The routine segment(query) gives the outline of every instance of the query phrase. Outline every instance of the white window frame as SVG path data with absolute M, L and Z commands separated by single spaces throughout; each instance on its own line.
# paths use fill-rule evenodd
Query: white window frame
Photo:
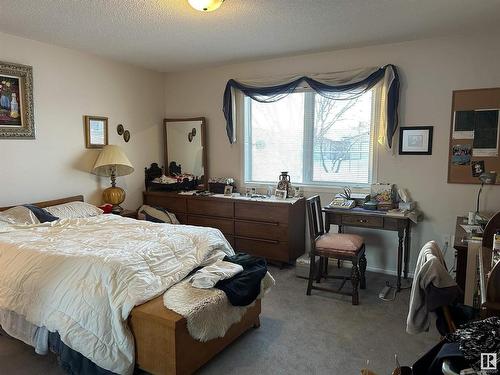
M 299 183 L 291 181 L 294 186 L 300 186 L 318 192 L 341 188 L 347 186 L 353 188 L 357 191 L 369 191 L 372 184 L 377 182 L 378 168 L 378 149 L 376 120 L 378 116 L 378 112 L 376 103 L 380 99 L 381 91 L 378 85 L 373 88 L 371 124 L 370 130 L 369 175 L 368 183 L 350 182 L 314 182 L 311 175 L 312 169 L 305 167 L 303 177 L 308 182 Z M 236 109 L 236 124 L 243 124 L 237 128 L 238 138 L 243 140 L 241 149 L 242 171 L 241 176 L 241 180 L 245 186 L 267 186 L 276 184 L 276 181 L 255 181 L 248 179 L 249 174 L 251 170 L 251 161 L 250 154 L 252 149 L 250 140 L 248 134 L 250 127 L 251 101 L 252 99 L 239 92 L 235 97 Z M 307 132 L 313 129 L 312 125 L 307 126 L 306 122 L 313 120 L 313 116 L 304 112 L 304 145 L 313 145 L 312 141 L 306 141 Z M 312 151 L 311 146 L 304 150 L 304 155 L 303 159 L 305 164 L 306 159 L 312 159 Z M 300 88 L 294 92 L 314 92 L 309 88 Z M 312 94 L 309 98 L 313 98 Z

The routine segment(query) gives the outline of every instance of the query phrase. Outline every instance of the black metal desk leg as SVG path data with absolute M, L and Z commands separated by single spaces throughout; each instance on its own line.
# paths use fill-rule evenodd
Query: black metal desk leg
M 409 261 L 411 249 L 411 222 L 412 221 L 408 220 L 405 232 L 405 239 L 404 260 L 404 279 L 408 279 L 409 265 Z
M 397 268 L 397 291 L 399 292 L 401 289 L 401 278 L 403 258 L 403 246 L 404 232 L 404 228 L 402 228 L 398 230 L 398 240 L 399 238 L 398 245 L 398 256 L 397 263 L 398 261 Z
M 325 214 L 325 233 L 328 233 L 330 229 L 330 214 L 326 213 Z

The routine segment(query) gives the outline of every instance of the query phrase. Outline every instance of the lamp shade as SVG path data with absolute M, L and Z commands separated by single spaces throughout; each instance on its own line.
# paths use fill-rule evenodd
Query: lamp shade
M 113 172 L 117 176 L 122 176 L 130 174 L 135 170 L 125 154 L 121 149 L 121 148 L 115 145 L 108 145 L 104 146 L 97 159 L 91 172 L 100 176 L 111 176 Z

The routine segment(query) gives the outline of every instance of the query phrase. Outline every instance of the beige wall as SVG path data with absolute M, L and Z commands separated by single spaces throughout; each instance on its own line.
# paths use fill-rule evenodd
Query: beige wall
M 114 62 L 76 51 L 0 33 L 0 60 L 33 66 L 36 140 L 0 140 L 0 206 L 16 203 L 29 202 L 83 193 L 86 199 L 93 203 L 100 203 L 101 190 L 109 185 L 109 180 L 88 174 L 99 151 L 86 149 L 82 116 L 86 114 L 101 115 L 109 118 L 109 143 L 121 146 L 135 167 L 135 172 L 128 176 L 118 178 L 118 185 L 124 187 L 127 192 L 127 198 L 123 206 L 127 208 L 137 208 L 142 201 L 143 179 L 143 168 L 153 161 L 161 159 L 162 121 L 164 113 L 164 87 L 161 74 Z M 120 122 L 131 132 L 131 140 L 127 144 L 116 134 L 116 127 Z
M 208 123 L 209 176 L 241 176 L 242 161 L 241 142 L 230 146 L 227 140 L 223 115 L 221 111 L 223 90 L 228 79 L 267 77 L 291 73 L 323 72 L 336 71 L 392 63 L 399 67 L 402 83 L 401 88 L 400 125 L 434 125 L 434 144 L 432 156 L 394 156 L 381 150 L 378 159 L 378 180 L 394 183 L 409 190 L 412 197 L 418 202 L 427 218 L 413 230 L 412 247 L 412 269 L 419 248 L 427 241 L 433 239 L 443 242 L 444 234 L 454 234 L 455 217 L 475 208 L 475 197 L 478 185 L 447 184 L 447 164 L 452 90 L 500 86 L 500 46 L 497 35 L 486 35 L 467 38 L 435 39 L 299 56 L 263 61 L 230 65 L 216 68 L 166 75 L 166 115 L 171 118 L 187 116 L 206 116 Z M 397 236 L 393 233 L 382 234 L 376 231 L 368 230 L 362 232 L 368 237 L 368 262 L 370 267 L 393 272 L 396 268 L 396 252 Z M 500 187 L 485 188 L 482 206 L 492 210 L 500 210 Z M 323 203 L 332 197 L 333 191 L 322 191 Z

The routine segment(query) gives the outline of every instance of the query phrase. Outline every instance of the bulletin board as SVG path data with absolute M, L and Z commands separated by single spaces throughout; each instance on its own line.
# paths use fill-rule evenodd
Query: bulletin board
M 448 173 L 448 183 L 480 184 L 479 175 L 483 172 L 496 171 L 500 176 L 500 88 L 460 90 L 453 91 L 449 150 Z M 500 184 L 500 177 L 495 184 Z

